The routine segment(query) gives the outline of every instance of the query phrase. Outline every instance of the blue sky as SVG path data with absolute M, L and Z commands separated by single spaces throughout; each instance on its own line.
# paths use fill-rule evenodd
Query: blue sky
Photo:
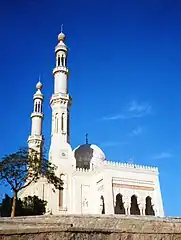
M 69 66 L 70 70 L 69 87 L 73 100 L 71 111 L 71 143 L 73 148 L 80 144 L 85 142 L 85 133 L 89 132 L 89 142 L 97 144 L 102 148 L 109 160 L 122 161 L 130 161 L 140 164 L 159 166 L 161 187 L 164 204 L 165 214 L 175 216 L 181 215 L 180 201 L 181 193 L 180 183 L 181 179 L 181 126 L 180 122 L 181 116 L 181 30 L 181 2 L 177 0 L 126 0 L 90 0 L 64 1 L 58 0 L 46 1 L 36 0 L 19 1 L 1 0 L 0 5 L 0 66 L 1 92 L 0 97 L 1 107 L 0 134 L 1 132 L 0 156 L 12 152 L 25 145 L 30 131 L 30 116 L 32 109 L 32 96 L 40 73 L 45 97 L 44 110 L 45 115 L 44 126 L 44 133 L 46 140 L 46 148 L 48 149 L 50 141 L 51 121 L 51 110 L 49 104 L 49 100 L 53 91 L 53 83 L 52 70 L 55 64 L 54 48 L 57 43 L 57 38 L 62 22 L 64 26 L 64 31 L 67 36 L 67 44 L 70 48 L 69 55 Z M 1 186 L 0 195 L 9 190 Z

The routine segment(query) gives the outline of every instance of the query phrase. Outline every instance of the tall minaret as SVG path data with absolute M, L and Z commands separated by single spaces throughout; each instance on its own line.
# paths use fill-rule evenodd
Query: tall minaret
M 50 161 L 54 163 L 58 167 L 63 170 L 63 169 L 67 171 L 70 167 L 74 165 L 72 162 L 72 150 L 70 146 L 69 112 L 71 104 L 72 99 L 68 92 L 68 81 L 69 71 L 67 65 L 68 49 L 65 43 L 65 35 L 61 32 L 58 36 L 58 44 L 55 48 L 56 60 L 56 65 L 53 70 L 54 82 L 54 92 L 51 98 L 50 103 L 52 110 L 52 124 L 51 143 L 49 155 Z
M 42 134 L 42 125 L 44 116 L 42 110 L 44 97 L 41 91 L 42 87 L 42 85 L 40 81 L 39 81 L 36 86 L 37 90 L 33 97 L 34 103 L 34 107 L 33 111 L 31 115 L 32 123 L 31 130 L 31 134 L 28 139 L 28 145 L 29 149 L 33 149 L 37 151 L 37 152 L 41 152 L 43 146 L 44 140 L 44 138 Z

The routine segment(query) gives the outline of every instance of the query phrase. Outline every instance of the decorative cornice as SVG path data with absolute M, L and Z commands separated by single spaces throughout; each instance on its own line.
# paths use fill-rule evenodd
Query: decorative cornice
M 135 185 L 123 184 L 113 183 L 112 186 L 118 188 L 125 188 L 130 189 L 141 190 L 154 191 L 154 188 L 153 187 L 145 186 Z

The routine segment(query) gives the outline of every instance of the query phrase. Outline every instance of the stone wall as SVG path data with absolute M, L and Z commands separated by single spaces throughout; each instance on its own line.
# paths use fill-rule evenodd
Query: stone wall
M 115 240 L 161 240 L 181 240 L 181 219 L 177 218 L 162 218 L 148 217 L 124 216 L 94 215 L 65 215 L 63 216 L 20 217 L 14 218 L 0 218 L 0 240 L 22 240 L 26 239 L 46 240 L 70 239 L 79 240 L 83 239 L 86 240 Z

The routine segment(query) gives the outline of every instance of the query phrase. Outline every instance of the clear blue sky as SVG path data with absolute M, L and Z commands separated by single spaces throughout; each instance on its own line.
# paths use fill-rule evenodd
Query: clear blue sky
M 52 70 L 55 64 L 54 48 L 57 43 L 57 35 L 60 31 L 60 25 L 64 23 L 64 31 L 67 36 L 67 44 L 70 48 L 69 57 L 70 76 L 69 80 L 70 92 L 73 98 L 73 103 L 71 111 L 71 143 L 73 148 L 85 141 L 85 133 L 89 132 L 89 141 L 99 145 L 104 151 L 109 160 L 122 161 L 131 161 L 138 164 L 155 165 L 159 167 L 161 187 L 166 215 L 181 215 L 180 201 L 181 195 L 181 60 L 181 0 L 136 0 L 90 0 L 65 1 L 57 0 L 46 1 L 37 0 L 17 1 L 0 0 L 0 69 L 1 89 L 0 98 L 1 108 L 0 131 L 0 156 L 15 151 L 21 146 L 26 145 L 27 138 L 30 132 L 30 116 L 32 109 L 32 96 L 35 91 L 35 85 L 40 73 L 44 87 L 43 91 L 45 95 L 44 111 L 45 115 L 44 126 L 44 132 L 47 149 L 50 142 L 51 120 L 51 110 L 49 104 L 49 100 L 53 91 L 53 83 Z M 1 186 L 0 195 L 9 190 Z

